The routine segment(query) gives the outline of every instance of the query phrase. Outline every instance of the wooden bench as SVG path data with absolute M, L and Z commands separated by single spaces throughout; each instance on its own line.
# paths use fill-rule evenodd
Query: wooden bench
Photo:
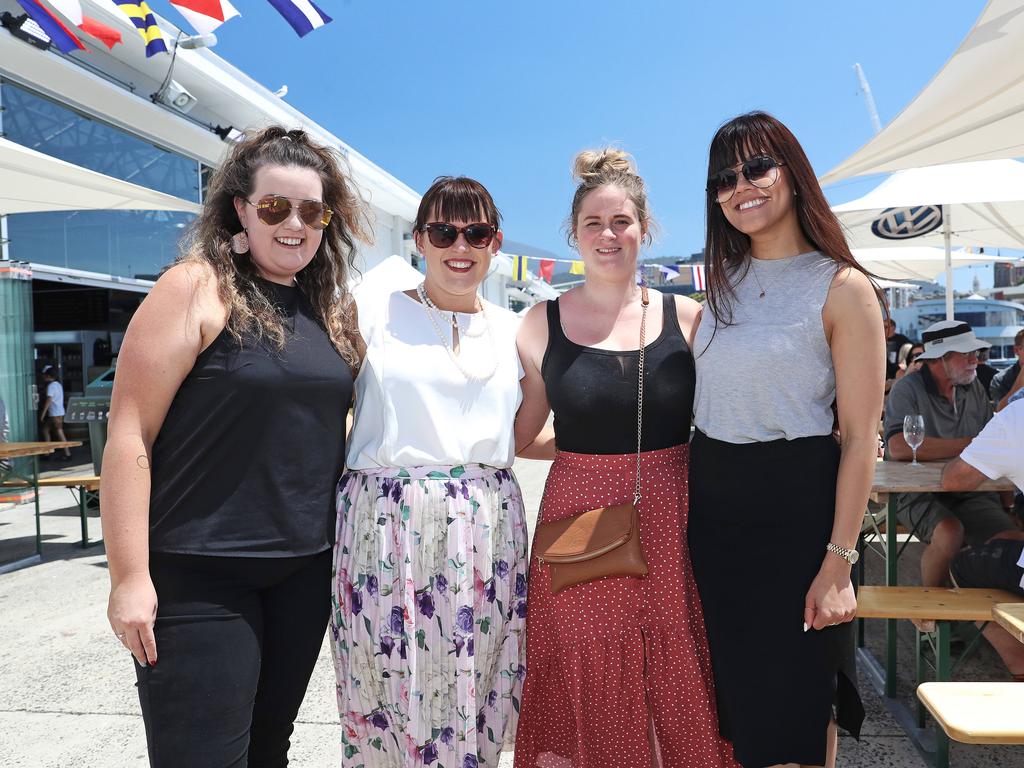
M 945 682 L 950 679 L 953 669 L 950 651 L 951 630 L 953 621 L 976 622 L 990 622 L 994 605 L 1016 601 L 1016 595 L 997 589 L 951 589 L 902 586 L 863 586 L 858 591 L 858 617 L 894 620 L 907 620 L 934 621 L 936 625 L 935 640 L 930 633 L 916 632 L 916 683 L 921 685 L 924 674 L 924 650 L 926 642 L 933 647 L 935 658 L 935 674 L 937 682 Z M 935 765 L 939 768 L 948 768 L 949 738 L 944 730 L 936 734 Z M 895 692 L 895 659 L 889 658 L 886 665 L 886 690 Z M 924 727 L 924 705 L 919 703 L 918 725 Z
M 966 682 L 929 682 L 918 686 L 917 695 L 949 738 L 965 744 L 1024 744 L 1024 685 L 1016 683 Z
M 90 501 L 97 499 L 100 485 L 100 477 L 96 475 L 86 475 L 82 476 L 52 476 L 38 479 L 38 488 L 59 487 L 68 488 L 76 498 L 79 508 L 82 535 L 81 546 L 85 548 L 102 543 L 102 539 L 90 542 L 88 528 L 88 517 L 87 512 Z M 32 484 L 21 480 L 9 480 L 2 483 L 2 487 L 9 488 L 31 488 Z

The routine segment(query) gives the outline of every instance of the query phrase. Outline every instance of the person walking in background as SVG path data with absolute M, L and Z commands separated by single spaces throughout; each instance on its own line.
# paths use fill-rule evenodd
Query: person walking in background
M 1014 352 L 1017 359 L 1013 364 L 994 375 L 990 384 L 989 391 L 995 410 L 998 411 L 1006 407 L 1011 398 L 1024 389 L 1024 328 L 1016 333 L 1014 340 Z
M 45 365 L 41 372 L 45 385 L 45 400 L 39 417 L 43 441 L 48 442 L 54 439 L 59 442 L 67 442 L 63 429 L 63 421 L 65 413 L 64 392 L 62 383 L 57 379 L 55 368 L 51 365 Z M 63 458 L 68 460 L 71 456 L 70 448 L 65 447 L 63 451 Z
M 567 226 L 570 242 L 585 264 L 585 283 L 528 311 L 518 338 L 524 370 L 524 400 L 516 422 L 517 446 L 528 451 L 553 409 L 556 452 L 545 488 L 538 526 L 564 521 L 589 510 L 632 501 L 638 510 L 640 549 L 647 565 L 647 576 L 607 576 L 553 592 L 552 565 L 542 559 L 535 536 L 529 583 L 528 668 L 514 762 L 517 768 L 584 768 L 627 767 L 706 768 L 734 766 L 729 746 L 719 737 L 704 624 L 686 547 L 688 446 L 694 377 L 690 340 L 699 308 L 695 301 L 638 287 L 635 278 L 640 247 L 650 242 L 653 223 L 644 182 L 628 154 L 612 148 L 579 153 L 573 166 L 577 185 Z
M 158 281 L 132 319 L 119 354 L 102 475 L 102 515 L 111 582 L 108 616 L 114 634 L 133 655 L 151 765 L 155 768 L 284 767 L 288 762 L 289 736 L 323 641 L 329 615 L 331 554 L 334 531 L 334 490 L 344 462 L 346 418 L 362 347 L 348 290 L 356 238 L 366 239 L 363 208 L 332 149 L 313 143 L 304 131 L 271 126 L 235 144 L 213 177 L 184 255 Z
M 500 214 L 489 192 L 473 178 L 440 177 L 422 197 L 413 229 L 417 249 L 427 262 L 426 279 L 415 289 L 361 302 L 358 315 L 366 352 L 356 382 L 356 404 L 345 473 L 339 485 L 331 630 L 342 731 L 343 767 L 388 768 L 430 764 L 462 768 L 497 765 L 502 748 L 514 737 L 524 674 L 524 623 L 526 608 L 526 529 L 522 495 L 511 469 L 514 458 L 513 420 L 521 399 L 519 364 L 514 343 L 519 318 L 477 295 L 502 241 Z
M 853 624 L 856 602 L 850 574 L 876 461 L 886 359 L 878 292 L 852 255 L 798 139 L 778 120 L 760 111 L 730 119 L 717 131 L 710 145 L 706 204 L 708 292 L 693 347 L 696 356 L 695 435 L 691 446 L 689 547 L 706 619 L 723 735 L 733 742 L 737 759 L 747 768 L 795 763 L 807 766 L 835 766 L 837 724 L 857 736 L 864 717 L 855 674 Z M 832 437 L 835 404 L 841 445 Z

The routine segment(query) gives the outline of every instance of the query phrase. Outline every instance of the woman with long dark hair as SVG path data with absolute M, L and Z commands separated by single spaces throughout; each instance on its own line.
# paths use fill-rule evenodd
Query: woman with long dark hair
M 853 256 L 799 143 L 781 121 L 756 111 L 725 122 L 711 141 L 708 174 L 706 261 L 709 279 L 707 299 L 695 340 L 697 379 L 694 422 L 697 430 L 691 448 L 689 546 L 707 623 L 722 734 L 733 742 L 737 759 L 747 768 L 793 763 L 810 766 L 834 766 L 837 724 L 857 735 L 864 715 L 856 686 L 852 624 L 856 603 L 850 572 L 876 460 L 878 415 L 882 406 L 885 359 L 881 313 L 876 288 Z M 841 445 L 832 437 L 836 405 Z
M 162 275 L 131 321 L 118 358 L 102 481 L 104 529 L 111 581 L 108 616 L 114 634 L 133 656 L 152 767 L 285 766 L 292 727 L 320 649 L 328 620 L 335 486 L 345 458 L 345 419 L 362 346 L 347 288 L 356 238 L 366 239 L 363 208 L 333 149 L 316 144 L 302 131 L 272 126 L 236 144 L 213 177 L 183 257 Z

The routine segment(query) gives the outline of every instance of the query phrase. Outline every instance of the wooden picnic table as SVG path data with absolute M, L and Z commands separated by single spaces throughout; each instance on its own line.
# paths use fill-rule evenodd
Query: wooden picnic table
M 1024 603 L 999 603 L 994 606 L 992 610 L 992 615 L 995 621 L 1021 643 L 1024 643 Z
M 0 565 L 0 573 L 12 571 L 41 561 L 42 555 L 41 515 L 39 501 L 39 456 L 52 454 L 55 450 L 82 446 L 81 441 L 66 441 L 62 442 L 0 442 L 0 459 L 31 458 L 31 475 L 21 475 L 13 471 L 7 471 L 0 481 L 9 477 L 24 481 L 33 488 L 34 494 L 36 533 L 36 551 L 34 555 L 4 564 Z
M 908 493 L 941 493 L 946 492 L 941 485 L 941 472 L 947 461 L 920 462 L 917 467 L 906 461 L 878 460 L 871 489 L 871 498 L 886 505 L 884 558 L 886 562 L 886 586 L 896 586 L 898 581 L 897 568 L 899 553 L 897 537 L 897 494 Z M 897 619 L 886 619 L 886 643 L 885 692 L 888 697 L 896 696 L 896 689 Z M 1012 482 L 1004 478 L 993 480 L 986 478 L 976 491 L 1007 491 L 1016 489 Z M 863 634 L 861 630 L 859 643 L 863 646 Z M 863 565 L 859 574 L 863 575 Z M 881 535 L 876 527 L 876 534 Z

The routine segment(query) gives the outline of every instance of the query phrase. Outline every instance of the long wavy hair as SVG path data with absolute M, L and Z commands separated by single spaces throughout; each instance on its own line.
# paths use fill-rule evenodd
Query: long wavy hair
M 229 311 L 227 328 L 239 344 L 244 336 L 269 339 L 279 350 L 285 344 L 283 317 L 259 286 L 260 273 L 249 255 L 233 253 L 230 239 L 243 229 L 234 205 L 235 197 L 247 198 L 253 193 L 256 171 L 267 165 L 292 166 L 314 169 L 323 183 L 323 200 L 334 213 L 323 233 L 322 242 L 310 263 L 295 276 L 297 285 L 310 304 L 337 351 L 354 372 L 358 368 L 360 344 L 354 305 L 347 283 L 354 268 L 356 241 L 371 242 L 370 229 L 364 205 L 350 179 L 343 159 L 333 149 L 313 142 L 305 132 L 271 125 L 234 145 L 223 164 L 214 172 L 209 184 L 202 212 L 192 225 L 177 263 L 203 263 L 212 268 L 217 280 L 218 295 Z
M 794 202 L 802 235 L 815 249 L 844 266 L 856 269 L 872 279 L 872 275 L 853 257 L 841 225 L 829 206 L 806 155 L 796 138 L 786 126 L 773 116 L 761 111 L 755 111 L 732 118 L 720 127 L 712 139 L 709 150 L 708 178 L 724 168 L 734 165 L 741 159 L 765 153 L 786 165 L 782 172 L 788 172 L 795 193 Z M 720 206 L 709 192 L 706 196 L 706 230 L 705 263 L 707 274 L 707 302 L 719 325 L 727 326 L 732 323 L 732 304 L 735 299 L 736 272 L 750 268 L 747 256 L 751 247 L 751 238 L 729 224 Z M 876 292 L 884 307 L 885 301 L 877 287 Z

